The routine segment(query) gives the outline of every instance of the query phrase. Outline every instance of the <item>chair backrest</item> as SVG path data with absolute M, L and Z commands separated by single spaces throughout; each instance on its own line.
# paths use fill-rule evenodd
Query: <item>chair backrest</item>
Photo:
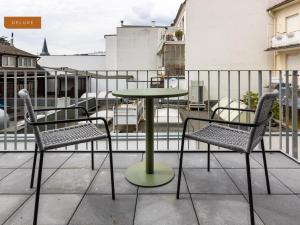
M 28 112 L 30 121 L 33 122 L 37 122 L 37 118 L 32 105 L 29 93 L 26 89 L 23 89 L 19 91 L 18 94 L 24 101 L 24 105 L 26 106 L 26 110 L 24 113 L 24 119 L 26 116 L 26 111 Z M 36 141 L 36 142 L 38 145 L 40 150 L 42 149 L 41 142 L 40 134 L 40 130 L 39 130 L 38 126 L 32 126 L 35 135 Z
M 267 126 L 272 116 L 272 109 L 275 101 L 278 96 L 278 92 L 273 92 L 271 93 L 267 93 L 262 96 L 259 101 L 257 107 L 255 114 L 254 121 L 254 123 L 261 123 L 262 121 L 266 121 L 265 122 L 256 127 L 252 128 L 250 132 L 250 136 L 248 146 L 248 152 L 251 152 L 262 139 L 264 135 L 266 130 L 266 126 Z

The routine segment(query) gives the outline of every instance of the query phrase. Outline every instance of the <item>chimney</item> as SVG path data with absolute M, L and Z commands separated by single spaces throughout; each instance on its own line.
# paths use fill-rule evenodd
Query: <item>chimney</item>
M 14 46 L 13 42 L 14 42 L 13 36 L 15 35 L 12 33 L 11 32 L 11 36 L 10 45 L 13 46 Z
M 121 27 L 123 27 L 124 23 L 124 21 L 122 20 L 119 22 L 121 23 Z
M 156 25 L 156 21 L 152 21 L 151 24 L 152 22 L 152 27 L 155 27 Z

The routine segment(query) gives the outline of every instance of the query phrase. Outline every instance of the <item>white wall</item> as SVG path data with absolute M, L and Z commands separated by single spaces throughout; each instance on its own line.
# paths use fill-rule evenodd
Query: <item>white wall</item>
M 52 55 L 48 56 L 39 56 L 41 57 L 39 61 L 38 60 L 39 65 L 49 67 L 68 67 L 73 69 L 82 70 L 105 70 L 105 55 Z
M 106 69 L 109 70 L 116 70 L 117 68 L 117 35 L 106 35 L 105 38 L 105 43 L 106 55 L 105 59 Z
M 221 1 L 217 0 L 188 0 L 186 3 L 186 32 L 185 36 L 186 44 L 185 54 L 187 70 L 198 69 L 206 70 L 231 69 L 231 70 L 240 69 L 252 70 L 259 69 L 272 69 L 273 62 L 271 53 L 263 51 L 268 47 L 269 38 L 269 34 L 272 33 L 271 26 L 272 20 L 266 11 L 269 5 L 269 0 L 225 0 Z M 211 76 L 211 87 L 210 94 L 213 99 L 217 99 L 217 89 L 216 80 L 217 76 Z M 227 75 L 221 74 L 221 97 L 228 94 L 226 86 L 228 82 Z M 237 96 L 237 80 L 235 76 L 231 80 L 232 85 L 231 95 Z M 247 76 L 242 73 L 242 92 L 246 92 L 248 85 Z M 203 75 L 200 79 L 204 81 L 207 89 L 208 75 Z M 257 89 L 258 82 L 252 80 L 251 85 L 251 89 Z M 197 79 L 196 75 L 191 79 Z M 262 77 L 265 80 L 267 76 Z
M 157 55 L 158 47 L 160 42 L 161 32 L 165 28 L 146 26 L 123 26 L 117 28 L 117 32 L 116 36 L 109 35 L 105 36 L 106 40 L 106 69 L 111 70 L 118 70 L 118 75 L 132 75 L 135 79 L 147 81 L 147 72 L 142 70 L 157 70 L 160 64 L 159 58 Z M 127 88 L 126 80 L 120 80 L 110 79 L 108 82 L 108 90 L 122 89 Z M 137 83 L 133 82 L 128 83 L 128 87 L 137 87 Z M 149 72 L 148 77 L 149 81 L 151 76 L 155 76 L 157 72 Z M 108 75 L 117 75 L 115 71 L 110 71 Z M 146 83 L 138 83 L 138 87 L 146 86 Z
M 117 62 L 119 70 L 146 70 L 157 69 L 158 63 L 158 59 L 157 52 L 160 41 L 160 37 L 161 31 L 165 28 L 151 27 L 123 27 L 117 27 Z

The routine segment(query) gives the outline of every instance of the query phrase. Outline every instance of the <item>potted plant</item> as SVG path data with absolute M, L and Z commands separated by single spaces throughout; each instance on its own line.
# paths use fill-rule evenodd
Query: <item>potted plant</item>
M 181 41 L 183 36 L 183 31 L 181 30 L 176 30 L 175 35 L 178 41 Z

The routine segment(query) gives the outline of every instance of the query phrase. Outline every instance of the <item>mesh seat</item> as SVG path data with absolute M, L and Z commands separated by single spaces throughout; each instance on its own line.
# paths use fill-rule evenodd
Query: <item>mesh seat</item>
M 42 145 L 43 145 L 45 150 L 47 149 L 51 149 L 60 147 L 68 145 L 72 145 L 99 139 L 105 138 L 108 136 L 97 129 L 97 128 L 94 124 L 90 123 L 85 123 L 87 124 L 83 124 L 57 129 L 46 131 L 40 133 Z
M 249 140 L 250 133 L 246 131 L 241 130 L 228 127 L 215 124 L 210 124 L 200 129 L 195 132 L 187 134 L 186 135 L 187 138 L 203 142 L 210 144 L 215 145 L 237 151 L 244 152 L 247 150 L 247 147 Z

